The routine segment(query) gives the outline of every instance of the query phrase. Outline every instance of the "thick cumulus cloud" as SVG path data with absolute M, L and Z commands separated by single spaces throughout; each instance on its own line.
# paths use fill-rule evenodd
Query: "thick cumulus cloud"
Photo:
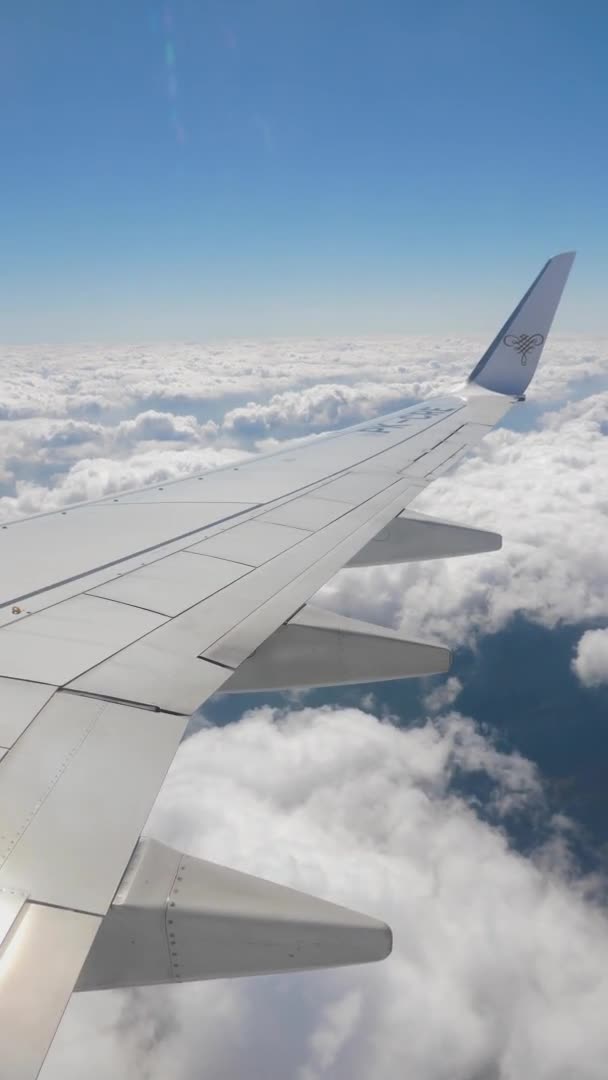
M 40 348 L 4 349 L 0 357 L 0 514 L 6 519 L 143 484 L 229 463 L 255 449 L 272 447 L 280 441 L 356 421 L 419 396 L 430 384 L 420 382 L 419 367 L 410 369 L 402 354 L 410 347 L 418 359 L 430 351 L 429 376 L 438 371 L 440 383 L 454 367 L 456 353 L 445 353 L 445 371 L 433 355 L 437 347 L 419 341 L 398 347 L 396 343 L 379 344 L 276 343 L 265 346 L 244 344 L 211 348 L 184 345 L 149 348 Z M 371 377 L 378 351 L 385 357 L 380 372 Z
M 572 663 L 573 670 L 583 684 L 589 686 L 596 686 L 608 682 L 608 629 L 587 630 L 582 636 L 578 643 L 575 656 Z
M 500 630 L 517 611 L 551 628 L 560 621 L 576 622 L 608 616 L 608 548 L 605 541 L 608 504 L 603 477 L 608 473 L 608 392 L 602 392 L 544 414 L 541 423 L 527 433 L 501 428 L 488 435 L 478 450 L 451 475 L 438 480 L 414 502 L 414 509 L 501 532 L 505 543 L 501 551 L 487 555 L 343 572 L 321 594 L 322 602 L 351 613 L 402 626 L 407 632 L 440 639 L 452 646 L 469 640 L 476 635 Z
M 0 352 L 0 515 L 6 519 L 164 478 L 178 477 L 190 468 L 196 470 L 234 461 L 236 455 L 274 446 L 279 441 L 361 420 L 377 412 L 392 409 L 461 378 L 468 365 L 467 350 L 478 351 L 474 343 L 414 339 L 378 342 L 309 342 L 241 343 L 218 346 L 176 345 L 104 348 L 91 346 L 3 348 Z M 168 447 L 185 452 L 180 462 L 167 453 Z M 109 469 L 107 460 L 120 461 L 119 469 Z
M 148 410 L 132 418 L 109 424 L 74 419 L 52 420 L 41 418 L 0 423 L 0 447 L 2 466 L 0 477 L 0 513 L 4 519 L 36 512 L 161 479 L 170 479 L 198 470 L 216 467 L 246 456 L 241 449 L 218 446 L 213 437 L 214 425 L 199 424 L 194 417 Z
M 246 405 L 230 410 L 224 417 L 222 426 L 225 433 L 233 433 L 240 438 L 260 440 L 272 436 L 279 430 L 283 435 L 304 436 L 312 432 L 346 426 L 377 415 L 383 412 L 393 411 L 412 400 L 407 393 L 412 389 L 406 384 L 357 383 L 352 386 L 336 384 L 322 384 L 273 396 L 268 403 L 250 402 Z
M 368 341 L 229 343 L 216 346 L 180 345 L 113 347 L 6 347 L 0 351 L 0 515 L 6 519 L 147 483 L 234 461 L 237 455 L 274 447 L 284 440 L 351 423 L 461 384 L 484 344 L 474 339 L 399 338 Z M 584 398 L 602 389 L 606 379 L 605 348 L 600 341 L 552 341 L 534 384 L 532 408 L 521 414 L 528 426 L 540 410 L 550 408 L 566 397 Z
M 216 402 L 225 403 L 269 401 L 273 395 L 322 384 L 348 385 L 393 384 L 401 388 L 406 397 L 425 397 L 434 390 L 444 391 L 465 378 L 488 342 L 480 338 L 403 337 L 374 340 L 321 340 L 223 343 L 215 346 L 183 343 L 133 346 L 3 346 L 0 350 L 2 393 L 0 400 L 0 421 L 34 417 L 99 419 L 115 415 L 134 415 L 149 408 L 199 414 L 202 408 L 207 414 Z M 606 376 L 604 341 L 551 339 L 535 382 L 535 398 L 549 401 L 563 396 L 565 388 L 576 382 L 579 392 L 585 393 Z
M 381 964 L 341 971 L 75 997 L 42 1074 L 45 1080 L 101 1080 L 110 1075 L 117 1080 L 194 1080 L 199 1076 L 351 1080 L 405 1076 L 423 1080 L 571 1080 L 601 1080 L 608 1051 L 608 920 L 594 901 L 594 883 L 572 878 L 560 822 L 548 822 L 549 841 L 529 859 L 510 850 L 502 826 L 508 816 L 544 813 L 542 789 L 534 767 L 520 756 L 502 754 L 465 718 L 454 712 L 407 731 L 354 708 L 278 712 L 263 707 L 226 728 L 205 728 L 183 744 L 148 827 L 159 838 L 193 853 L 311 891 L 387 919 L 394 929 L 394 954 Z M 454 792 L 453 780 L 464 773 L 489 777 L 494 791 L 490 820 L 481 821 L 468 801 Z
M 25 418 L 76 418 L 93 420 L 132 416 L 148 409 L 208 416 L 220 402 L 222 414 L 239 403 L 257 405 L 292 391 L 329 384 L 339 387 L 360 385 L 364 400 L 373 386 L 392 385 L 400 396 L 420 398 L 462 382 L 486 345 L 482 339 L 402 337 L 394 339 L 366 340 L 244 342 L 214 346 L 179 344 L 144 346 L 29 346 L 0 349 L 2 392 L 0 399 L 0 422 Z M 551 340 L 534 383 L 535 399 L 546 401 L 559 399 L 574 382 L 578 394 L 587 393 L 606 377 L 604 341 Z
M 0 357 L 3 374 L 0 421 L 41 417 L 60 419 L 75 416 L 92 420 L 135 414 L 150 408 L 207 415 L 219 401 L 222 413 L 238 403 L 269 401 L 272 396 L 325 383 L 344 385 L 392 382 L 403 385 L 406 396 L 423 396 L 433 383 L 441 387 L 461 378 L 480 349 L 475 341 L 451 340 L 440 342 L 425 338 L 378 341 L 285 341 L 265 343 L 225 343 L 216 347 L 183 344 L 133 347 L 68 346 L 3 348 Z
M 79 459 L 65 472 L 43 469 L 39 482 L 28 481 L 17 484 L 17 494 L 0 497 L 0 513 L 4 521 L 24 515 L 55 510 L 63 506 L 101 497 L 114 493 L 191 475 L 230 464 L 248 456 L 241 451 L 228 448 L 217 449 L 213 446 L 161 451 L 144 447 L 126 457 L 89 456 Z

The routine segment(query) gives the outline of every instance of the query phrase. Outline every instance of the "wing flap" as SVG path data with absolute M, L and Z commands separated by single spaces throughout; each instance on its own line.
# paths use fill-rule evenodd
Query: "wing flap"
M 451 654 L 447 649 L 427 644 L 409 641 L 394 631 L 340 615 L 311 605 L 306 606 L 266 640 L 236 671 L 222 689 L 226 692 L 243 692 L 351 684 L 395 679 L 446 672 L 451 665 Z

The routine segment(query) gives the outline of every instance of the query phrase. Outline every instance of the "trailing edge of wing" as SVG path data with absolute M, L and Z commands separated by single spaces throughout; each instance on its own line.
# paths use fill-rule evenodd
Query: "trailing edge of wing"
M 375 961 L 385 958 L 391 951 L 392 937 L 389 926 L 372 918 L 294 890 L 181 853 L 151 839 L 143 839 L 137 847 L 114 902 L 101 927 L 75 989 L 88 990 L 293 971 Z
M 303 609 L 268 638 L 235 672 L 221 692 L 237 692 L 351 684 L 404 678 L 446 672 L 451 665 L 451 652 L 445 648 L 406 640 L 390 629 L 352 619 L 306 604 Z
M 347 563 L 351 567 L 373 566 L 467 555 L 497 550 L 502 546 L 502 539 L 500 534 L 434 518 L 414 511 L 406 510 L 393 520 L 372 540 Z

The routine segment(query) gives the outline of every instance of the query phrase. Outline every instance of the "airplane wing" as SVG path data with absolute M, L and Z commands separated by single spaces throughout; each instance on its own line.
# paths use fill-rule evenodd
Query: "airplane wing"
M 522 396 L 535 370 L 574 257 L 570 252 L 550 259 L 465 384 L 458 392 L 236 466 L 14 522 L 0 527 L 0 1073 L 11 1080 L 30 1080 L 37 1075 L 72 990 L 304 969 L 383 958 L 391 949 L 390 931 L 383 923 L 332 904 L 182 854 L 139 835 L 192 713 L 213 693 L 399 678 L 448 670 L 449 650 L 403 639 L 398 633 L 316 609 L 307 601 L 339 568 L 471 553 L 500 547 L 499 536 L 418 514 L 407 507 L 426 486 L 462 458 Z

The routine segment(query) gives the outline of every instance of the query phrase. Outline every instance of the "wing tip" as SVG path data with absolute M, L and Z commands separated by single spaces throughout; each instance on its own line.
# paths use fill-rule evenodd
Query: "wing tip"
M 549 263 L 555 262 L 557 260 L 563 260 L 564 262 L 569 261 L 567 262 L 573 263 L 577 255 L 577 251 L 573 249 L 557 253 L 548 260 Z
M 534 374 L 576 255 L 576 251 L 565 251 L 555 255 L 548 260 L 486 351 L 468 377 L 468 384 L 477 384 L 485 389 L 511 397 L 521 399 Z

